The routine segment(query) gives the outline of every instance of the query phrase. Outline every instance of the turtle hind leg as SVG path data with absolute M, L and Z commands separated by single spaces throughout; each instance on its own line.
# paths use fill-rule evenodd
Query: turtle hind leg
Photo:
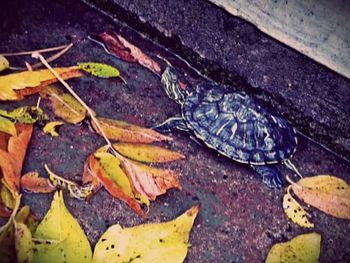
M 190 131 L 185 122 L 183 118 L 179 116 L 175 116 L 177 117 L 172 117 L 166 120 L 162 123 L 151 128 L 159 132 L 165 133 L 169 133 L 176 129 L 188 132 Z
M 273 166 L 257 166 L 251 165 L 251 166 L 255 173 L 262 177 L 264 183 L 270 188 L 277 188 L 279 189 L 284 187 L 285 183 L 283 177 L 277 168 Z

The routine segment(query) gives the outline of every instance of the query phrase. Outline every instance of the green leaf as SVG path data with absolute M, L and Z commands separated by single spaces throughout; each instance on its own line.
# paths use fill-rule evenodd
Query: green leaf
M 168 222 L 161 223 L 145 224 L 123 229 L 120 225 L 113 225 L 102 235 L 95 248 L 93 259 L 93 263 L 107 263 L 112 262 L 116 263 L 123 262 L 132 262 L 153 263 L 157 262 L 178 263 L 183 262 L 186 256 L 189 245 L 188 241 L 190 232 L 199 210 L 199 206 L 194 206 L 176 219 Z
M 0 55 L 0 72 L 8 68 L 9 68 L 9 62 L 5 57 Z
M 320 253 L 321 237 L 318 233 L 311 233 L 300 235 L 287 242 L 275 244 L 271 249 L 266 259 L 266 263 L 278 263 L 282 262 L 289 263 L 318 263 Z
M 3 132 L 12 136 L 16 136 L 17 134 L 16 128 L 14 123 L 11 121 L 7 119 L 0 116 L 0 132 Z
M 33 106 L 23 106 L 25 107 L 20 107 L 15 109 L 11 111 L 8 111 L 0 109 L 0 115 L 11 119 L 24 124 L 32 124 L 38 121 L 48 120 L 48 116 L 45 114 L 41 108 Z
M 78 68 L 93 75 L 98 77 L 105 78 L 120 77 L 120 73 L 119 70 L 109 65 L 101 63 L 89 62 L 85 63 L 78 63 Z
M 31 231 L 29 229 L 25 224 L 14 221 L 15 231 L 15 246 L 17 259 L 17 263 L 28 263 L 32 262 L 33 256 L 33 244 Z
M 63 125 L 65 123 L 61 121 L 51 121 L 53 122 L 49 122 L 44 126 L 43 131 L 46 134 L 48 134 L 52 136 L 53 137 L 58 137 L 59 135 L 57 131 L 56 132 L 56 127 L 59 126 Z
M 69 212 L 65 205 L 62 192 L 58 192 L 55 193 L 50 209 L 42 221 L 37 228 L 34 237 L 36 241 L 34 252 L 33 262 L 54 262 L 58 263 L 63 262 L 90 262 L 92 254 L 89 242 L 84 232 L 77 221 Z
M 8 208 L 13 209 L 15 205 L 15 199 L 11 192 L 7 187 L 5 184 L 1 186 L 0 194 L 2 203 Z

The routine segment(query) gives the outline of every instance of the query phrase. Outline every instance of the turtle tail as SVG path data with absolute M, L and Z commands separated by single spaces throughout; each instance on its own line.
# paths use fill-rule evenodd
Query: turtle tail
M 292 162 L 288 159 L 284 161 L 283 162 L 283 163 L 286 167 L 292 171 L 293 171 L 293 173 L 297 175 L 301 178 L 303 178 L 303 176 L 301 174 Z

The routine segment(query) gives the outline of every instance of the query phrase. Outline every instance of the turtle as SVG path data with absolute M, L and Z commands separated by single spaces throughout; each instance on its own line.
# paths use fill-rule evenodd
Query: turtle
M 237 162 L 250 165 L 256 173 L 262 177 L 264 183 L 271 188 L 282 188 L 285 181 L 275 164 L 284 164 L 296 174 L 302 177 L 290 159 L 295 152 L 298 142 L 295 128 L 282 116 L 274 113 L 243 92 L 237 92 L 232 87 L 208 81 L 199 83 L 194 89 L 190 90 L 190 86 L 181 77 L 173 67 L 167 66 L 161 77 L 161 81 L 166 94 L 177 103 L 181 105 L 181 114 L 177 115 L 166 120 L 162 123 L 153 127 L 157 131 L 166 133 L 176 129 L 192 133 L 198 139 L 206 145 L 223 155 Z

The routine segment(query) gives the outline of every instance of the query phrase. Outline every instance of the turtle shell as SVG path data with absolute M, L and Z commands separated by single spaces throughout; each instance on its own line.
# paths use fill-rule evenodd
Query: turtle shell
M 260 165 L 276 163 L 289 158 L 296 150 L 297 140 L 294 128 L 289 124 L 287 120 L 270 112 L 259 105 L 251 98 L 244 94 L 233 91 L 223 86 L 214 85 L 210 84 L 201 84 L 196 92 L 188 96 L 182 106 L 182 113 L 188 127 L 194 131 L 195 135 L 209 146 L 222 154 L 239 162 Z

